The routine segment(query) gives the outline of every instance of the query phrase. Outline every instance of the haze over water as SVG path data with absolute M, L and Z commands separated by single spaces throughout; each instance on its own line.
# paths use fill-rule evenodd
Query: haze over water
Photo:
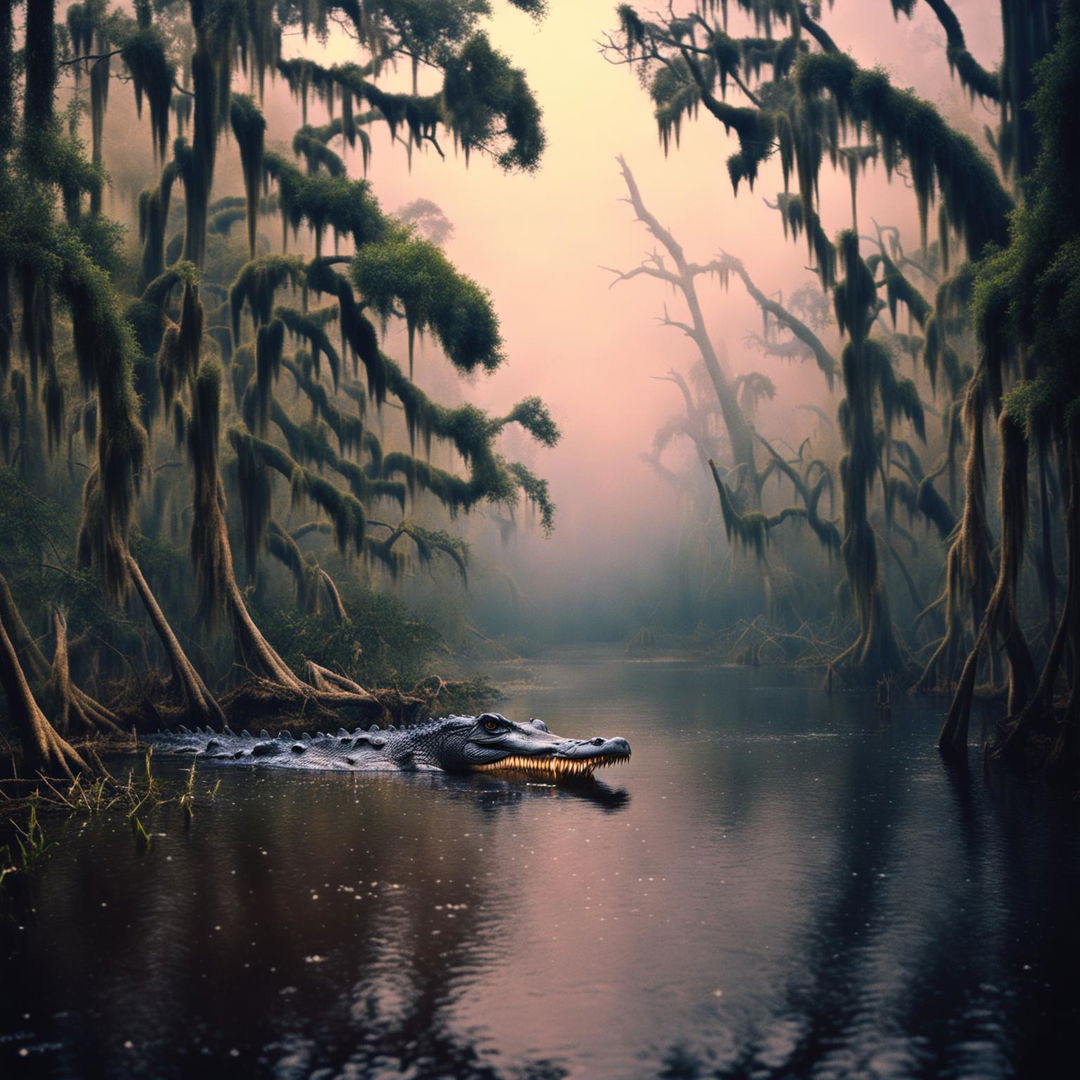
M 0 1069 L 5 1076 L 229 1076 L 433 1078 L 572 1077 L 1062 1077 L 1080 994 L 1072 970 L 1080 942 L 1074 913 L 1080 897 L 1080 854 L 1074 814 L 979 768 L 950 772 L 931 745 L 938 718 L 922 701 L 903 699 L 885 720 L 865 695 L 823 695 L 814 677 L 666 661 L 635 663 L 608 656 L 539 665 L 535 682 L 500 705 L 510 715 L 540 715 L 563 734 L 624 734 L 635 748 L 630 765 L 603 773 L 607 786 L 575 790 L 433 776 L 310 774 L 204 766 L 202 781 L 223 780 L 217 798 L 201 801 L 189 828 L 175 807 L 153 816 L 151 848 L 140 855 L 123 822 L 90 822 L 79 843 L 62 845 L 2 927 L 10 987 L 20 986 L 19 1002 L 1 998 Z

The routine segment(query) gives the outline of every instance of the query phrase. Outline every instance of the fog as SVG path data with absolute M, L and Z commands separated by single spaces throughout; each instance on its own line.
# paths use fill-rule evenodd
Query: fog
M 502 447 L 549 480 L 557 514 L 554 533 L 546 538 L 524 509 L 509 541 L 482 511 L 464 526 L 474 550 L 474 586 L 468 602 L 492 629 L 505 632 L 515 611 L 526 618 L 520 632 L 565 638 L 630 635 L 663 600 L 671 556 L 696 509 L 644 460 L 658 427 L 681 407 L 677 389 L 656 377 L 690 370 L 697 359 L 695 345 L 661 318 L 682 319 L 681 301 L 656 281 L 640 278 L 615 284 L 610 269 L 631 270 L 656 247 L 628 204 L 616 157 L 622 154 L 637 179 L 645 203 L 682 244 L 690 261 L 706 262 L 722 250 L 741 258 L 763 293 L 785 296 L 813 279 L 804 239 L 785 239 L 776 212 L 764 204 L 783 188 L 778 161 L 766 162 L 753 189 L 733 193 L 725 163 L 738 144 L 704 110 L 664 155 L 647 94 L 630 68 L 610 63 L 601 52 L 602 38 L 617 23 L 611 0 L 553 3 L 541 22 L 497 3 L 490 37 L 525 72 L 543 108 L 548 147 L 537 172 L 506 174 L 480 155 L 467 162 L 448 145 L 444 161 L 430 148 L 410 154 L 378 125 L 367 175 L 383 207 L 392 210 L 420 197 L 434 201 L 454 226 L 444 248 L 458 267 L 490 290 L 501 321 L 507 364 L 460 387 L 462 396 L 499 415 L 527 394 L 545 400 L 563 433 L 558 447 L 546 450 L 508 431 Z M 923 4 L 912 19 L 893 19 L 888 5 L 839 0 L 825 18 L 830 34 L 865 67 L 883 66 L 899 85 L 910 85 L 981 142 L 979 113 L 948 74 L 943 32 Z M 760 311 L 736 280 L 726 291 L 712 278 L 701 278 L 699 290 L 712 339 L 726 355 L 733 375 L 758 370 L 773 380 L 778 392 L 756 415 L 757 430 L 794 448 L 817 425 L 816 417 L 796 406 L 815 402 L 833 417 L 837 406 L 816 366 L 765 356 L 744 339 L 762 326 Z M 901 176 L 888 181 L 880 164 L 871 163 L 860 185 L 860 213 L 900 228 L 910 249 L 919 243 L 915 199 Z M 954 3 L 974 54 L 987 67 L 997 63 L 1001 39 L 999 6 L 986 0 Z M 826 167 L 822 176 L 820 217 L 830 237 L 851 223 L 848 179 Z M 267 89 L 268 142 L 288 143 L 299 122 L 299 108 L 280 81 Z M 130 106 L 121 103 L 106 118 L 106 139 L 133 148 L 132 173 L 149 166 L 149 139 L 130 140 Z M 324 45 L 293 34 L 283 52 L 329 62 L 350 59 L 349 42 L 334 36 Z M 446 397 L 455 381 L 436 349 L 420 352 L 416 379 Z M 140 181 L 114 171 L 113 214 L 127 216 Z M 214 196 L 242 190 L 234 154 L 221 153 Z M 688 446 L 674 443 L 663 458 L 672 471 L 699 469 Z M 731 556 L 715 507 L 710 528 L 719 558 Z M 281 242 L 275 218 L 262 225 L 273 247 Z M 362 174 L 359 150 L 346 156 L 351 175 Z M 313 100 L 309 118 L 323 123 L 326 107 Z M 502 611 L 503 596 L 517 595 L 512 611 Z M 444 574 L 434 591 L 456 589 Z M 505 569 L 517 588 L 499 585 Z

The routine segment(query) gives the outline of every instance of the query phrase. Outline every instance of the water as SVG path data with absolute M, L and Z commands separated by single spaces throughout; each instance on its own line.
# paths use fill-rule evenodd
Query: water
M 939 718 L 924 701 L 901 699 L 885 721 L 865 696 L 820 694 L 816 679 L 790 673 L 584 658 L 538 666 L 537 681 L 498 706 L 513 717 L 541 716 L 560 734 L 627 736 L 635 757 L 593 794 L 437 776 L 314 774 L 221 769 L 217 798 L 201 801 L 190 829 L 175 808 L 153 814 L 151 847 L 141 853 L 124 822 L 73 823 L 84 835 L 58 850 L 1 919 L 0 1075 L 116 1077 L 228 1076 L 429 1078 L 842 1077 L 1071 1077 L 1074 1026 L 1080 1019 L 1080 831 L 1076 803 L 1061 806 L 1009 778 L 946 769 L 931 745 Z

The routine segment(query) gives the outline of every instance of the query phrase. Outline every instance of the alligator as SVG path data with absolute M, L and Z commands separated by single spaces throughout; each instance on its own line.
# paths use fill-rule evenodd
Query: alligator
M 285 730 L 272 737 L 265 729 L 257 737 L 248 732 L 180 729 L 146 736 L 144 740 L 161 752 L 194 754 L 200 761 L 335 771 L 440 770 L 451 773 L 504 772 L 548 780 L 590 778 L 596 769 L 628 760 L 631 746 L 624 738 L 567 739 L 551 733 L 541 719 L 515 723 L 497 712 L 474 716 L 450 716 L 409 726 L 347 730 L 335 733 L 304 733 L 295 738 Z

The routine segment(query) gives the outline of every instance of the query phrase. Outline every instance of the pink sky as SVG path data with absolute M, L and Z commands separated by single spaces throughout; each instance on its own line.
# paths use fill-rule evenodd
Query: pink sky
M 659 546 L 679 509 L 673 494 L 638 457 L 650 448 L 655 429 L 678 405 L 675 388 L 652 378 L 674 368 L 685 371 L 695 358 L 694 347 L 676 331 L 657 325 L 666 303 L 681 318 L 679 302 L 656 282 L 640 279 L 609 288 L 611 277 L 600 266 L 634 267 L 653 246 L 626 203 L 615 156 L 622 153 L 633 170 L 647 204 L 696 261 L 709 261 L 721 248 L 741 258 L 763 292 L 791 291 L 811 278 L 805 246 L 784 241 L 777 215 L 762 204 L 782 187 L 777 163 L 765 165 L 754 191 L 733 196 L 725 163 L 735 144 L 708 115 L 683 127 L 681 146 L 664 158 L 648 98 L 629 69 L 606 63 L 596 43 L 615 23 L 613 0 L 555 0 L 540 24 L 497 0 L 490 38 L 524 70 L 543 108 L 550 147 L 535 175 L 505 174 L 477 156 L 469 166 L 447 146 L 448 159 L 416 151 L 409 170 L 403 147 L 378 134 L 368 175 L 384 208 L 392 210 L 421 196 L 438 203 L 455 226 L 446 250 L 458 266 L 490 290 L 502 322 L 508 361 L 500 371 L 462 388 L 468 398 L 499 413 L 527 394 L 540 394 L 564 432 L 559 448 L 547 451 L 510 438 L 505 450 L 550 479 L 559 514 L 553 538 L 517 541 L 531 566 L 589 575 L 598 569 L 588 552 L 610 552 L 602 564 L 609 570 L 621 537 Z M 899 85 L 908 85 L 965 121 L 974 136 L 992 116 L 978 105 L 972 111 L 946 69 L 943 33 L 924 4 L 913 19 L 894 20 L 888 0 L 839 0 L 822 19 L 841 47 L 850 48 L 863 66 L 884 66 Z M 778 398 L 760 417 L 769 434 L 795 435 L 793 405 L 824 396 L 824 381 L 812 366 L 793 367 L 745 348 L 742 338 L 760 325 L 760 315 L 737 282 L 726 295 L 715 283 L 702 281 L 700 290 L 714 340 L 726 342 L 733 371 L 762 370 L 780 386 Z M 912 194 L 872 166 L 864 184 L 866 213 L 904 227 L 910 246 L 917 240 Z M 1000 53 L 1000 7 L 991 0 L 957 0 L 954 4 L 975 55 L 989 68 Z M 834 233 L 850 224 L 847 178 L 823 175 L 821 215 L 827 231 Z M 288 142 L 299 120 L 280 82 L 265 100 L 271 137 Z M 325 60 L 350 59 L 342 43 L 334 42 L 329 54 L 296 36 L 285 48 Z M 221 149 L 218 194 L 225 193 L 232 147 Z M 424 357 L 417 376 L 422 385 L 440 361 Z M 107 135 L 116 137 L 116 110 L 107 119 Z M 322 105 L 311 103 L 311 120 L 321 122 Z M 429 385 L 438 394 L 447 377 L 441 373 Z M 354 174 L 360 167 L 358 152 L 349 161 Z

